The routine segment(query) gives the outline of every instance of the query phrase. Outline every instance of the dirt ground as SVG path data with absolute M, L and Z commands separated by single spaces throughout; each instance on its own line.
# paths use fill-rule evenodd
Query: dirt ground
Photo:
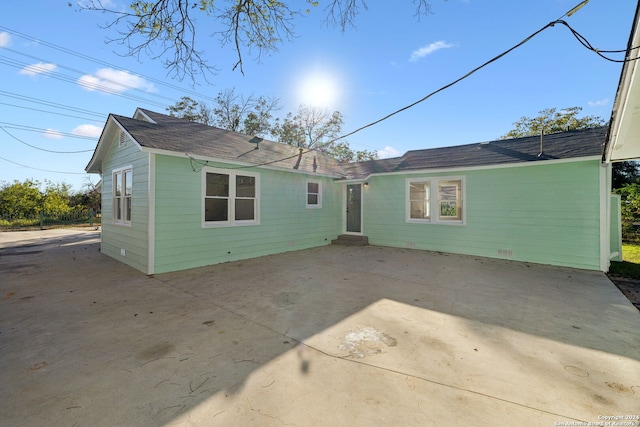
M 620 276 L 610 274 L 608 277 L 620 290 L 630 301 L 634 306 L 640 310 L 640 280 L 636 279 L 625 278 Z

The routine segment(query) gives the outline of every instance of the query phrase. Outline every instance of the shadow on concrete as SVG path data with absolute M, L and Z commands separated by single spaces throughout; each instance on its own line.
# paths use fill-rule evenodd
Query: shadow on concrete
M 628 374 L 638 374 L 640 315 L 602 273 L 456 255 L 378 247 L 325 247 L 149 277 L 99 253 L 99 233 L 59 231 L 51 234 L 24 234 L 22 239 L 0 236 L 0 383 L 11 384 L 0 391 L 4 406 L 0 424 L 115 425 L 159 425 L 187 423 L 186 417 L 202 412 L 202 425 L 218 420 L 259 422 L 266 409 L 291 407 L 291 401 L 258 403 L 249 398 L 284 383 L 268 400 L 314 383 L 316 397 L 334 395 L 346 385 L 355 394 L 359 392 L 346 373 L 354 366 L 326 371 L 324 356 L 382 370 L 473 395 L 489 395 L 520 410 L 539 407 L 543 413 L 577 418 L 587 405 L 593 413 L 623 413 L 625 399 L 639 391 L 640 381 L 628 384 Z M 332 384 L 327 391 L 316 386 L 324 380 Z M 363 415 L 362 423 L 373 421 Z

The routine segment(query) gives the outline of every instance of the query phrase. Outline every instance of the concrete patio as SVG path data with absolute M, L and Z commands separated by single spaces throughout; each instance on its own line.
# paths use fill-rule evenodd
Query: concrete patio
M 605 423 L 610 416 L 630 417 L 616 421 L 639 424 L 640 394 L 640 313 L 602 273 L 482 258 L 392 248 L 331 246 L 149 277 L 99 253 L 99 231 L 52 230 L 0 234 L 0 426 L 233 426 L 510 425 L 549 426 Z

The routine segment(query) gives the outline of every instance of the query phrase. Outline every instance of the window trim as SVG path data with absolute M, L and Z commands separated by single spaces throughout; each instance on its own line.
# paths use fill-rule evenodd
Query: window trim
M 322 182 L 318 180 L 308 179 L 305 184 L 305 203 L 307 209 L 322 209 Z M 309 184 L 318 184 L 318 193 L 313 193 L 309 192 Z M 317 203 L 313 204 L 309 204 L 309 195 L 313 194 L 317 194 Z
M 424 224 L 461 225 L 466 225 L 466 176 L 437 176 L 435 177 L 420 177 L 406 178 L 405 183 L 405 222 L 409 223 Z M 441 202 L 440 195 L 440 184 L 453 181 L 460 181 L 460 219 L 449 217 L 440 217 L 440 211 Z M 429 205 L 430 207 L 429 218 L 411 218 L 411 207 L 410 190 L 411 184 L 416 182 L 429 183 Z
M 260 225 L 260 174 L 243 170 L 237 172 L 233 170 L 210 167 L 206 167 L 202 169 L 201 178 L 201 220 L 202 228 L 213 228 L 243 226 Z M 229 191 L 227 209 L 227 221 L 205 221 L 205 203 L 208 196 L 206 195 L 207 173 L 213 173 L 229 176 Z M 236 176 L 246 176 L 255 178 L 254 216 L 253 220 L 235 220 L 235 204 L 236 200 L 247 200 L 247 197 L 236 197 Z
M 112 170 L 112 224 L 122 226 L 126 226 L 130 227 L 132 225 L 133 209 L 133 168 L 131 164 L 130 165 Z M 126 176 L 127 172 L 131 172 L 131 193 L 128 197 L 126 194 L 126 183 L 127 185 Z M 116 187 L 118 179 L 121 182 L 123 191 L 123 195 L 119 196 L 116 196 Z M 128 206 L 131 211 L 131 217 L 127 220 L 127 207 L 126 203 L 127 197 L 130 201 Z M 116 214 L 118 210 L 117 210 L 118 207 L 122 213 L 122 218 L 117 218 Z

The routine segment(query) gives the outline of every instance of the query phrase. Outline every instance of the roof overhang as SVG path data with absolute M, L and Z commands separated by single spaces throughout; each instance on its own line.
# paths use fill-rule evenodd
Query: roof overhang
M 121 131 L 127 132 L 117 121 L 111 113 L 108 117 L 92 157 L 85 169 L 86 173 L 95 173 L 102 174 L 102 164 L 111 147 L 111 142 L 115 140 Z M 127 133 L 127 134 L 132 141 L 134 139 Z
M 640 76 L 638 75 L 640 46 L 640 21 L 639 17 L 640 7 L 639 2 L 634 19 L 624 62 L 613 108 L 610 126 L 603 155 L 603 162 L 613 162 L 640 159 Z

